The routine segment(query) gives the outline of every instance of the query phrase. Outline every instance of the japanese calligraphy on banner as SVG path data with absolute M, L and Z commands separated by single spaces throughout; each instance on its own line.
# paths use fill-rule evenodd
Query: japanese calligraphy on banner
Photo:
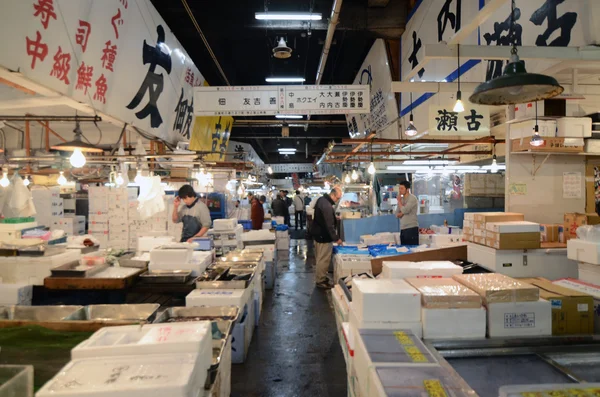
M 207 161 L 224 161 L 226 154 L 230 135 L 233 123 L 233 118 L 229 116 L 213 116 L 211 117 L 196 117 L 189 148 L 190 150 L 206 152 L 212 152 L 212 154 L 202 157 Z
M 0 67 L 21 72 L 28 79 L 92 107 L 125 123 L 133 125 L 153 135 L 172 142 L 189 139 L 193 129 L 194 113 L 193 87 L 203 83 L 203 77 L 149 0 L 12 0 L 3 0 L 2 7 L 6 12 L 0 13 L 0 34 L 6 39 L 1 42 Z
M 195 114 L 199 116 L 219 115 L 242 116 L 288 114 L 303 114 L 307 115 L 324 114 L 370 113 L 369 85 L 329 85 L 315 86 L 291 85 L 289 86 L 248 86 L 226 87 L 194 87 Z
M 259 156 L 250 144 L 234 141 L 229 141 L 229 146 L 228 153 L 226 156 L 226 161 L 241 161 L 252 162 L 259 166 L 264 164 L 263 160 Z
M 489 107 L 474 105 L 470 103 L 465 103 L 465 111 L 458 113 L 453 111 L 453 104 L 448 103 L 447 106 L 429 105 L 429 135 L 458 136 L 485 136 L 490 134 L 490 118 Z
M 389 65 L 388 56 L 383 39 L 377 39 L 371 48 L 360 69 L 353 83 L 354 84 L 367 84 L 370 88 L 370 113 L 357 115 L 348 115 L 346 116 L 350 137 L 355 138 L 363 138 L 372 131 L 378 131 L 378 137 L 386 139 L 399 139 L 398 114 L 398 108 L 395 95 L 391 90 L 392 79 Z

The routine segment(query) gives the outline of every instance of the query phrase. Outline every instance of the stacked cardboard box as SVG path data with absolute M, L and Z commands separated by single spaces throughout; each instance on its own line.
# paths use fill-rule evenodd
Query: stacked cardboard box
M 478 294 L 465 286 L 450 278 L 407 278 L 406 281 L 414 287 L 421 293 L 422 313 L 423 337 L 429 339 L 485 338 L 486 326 L 486 313 L 482 305 L 482 299 Z
M 584 282 L 580 280 L 570 279 L 564 279 L 558 280 L 553 282 L 553 284 L 577 291 L 582 293 L 587 294 L 593 297 L 594 329 L 594 333 L 600 334 L 600 286 L 595 285 Z
M 478 244 L 485 245 L 487 232 L 486 225 L 488 223 L 493 223 L 517 221 L 524 221 L 524 215 L 518 213 L 496 212 L 481 212 L 479 213 L 465 213 L 465 220 L 469 220 L 470 222 L 469 236 L 473 237 L 469 240 L 467 240 Z M 467 234 L 466 229 L 464 234 Z
M 551 335 L 552 330 L 551 321 L 551 307 L 550 302 L 540 298 L 539 288 L 530 284 L 499 274 L 473 274 L 452 276 L 455 280 L 478 293 L 487 307 L 488 336 L 492 337 L 539 336 Z
M 90 186 L 88 190 L 88 196 L 89 216 L 90 224 L 88 228 L 89 234 L 93 235 L 99 242 L 101 248 L 108 248 L 109 238 L 109 219 L 108 188 L 103 186 Z
M 595 225 L 600 224 L 600 217 L 596 214 L 567 213 L 564 213 L 564 231 L 565 241 L 572 239 L 577 238 L 576 232 L 578 227 L 585 225 Z
M 63 230 L 67 236 L 73 236 L 84 235 L 86 230 L 86 216 L 77 216 L 69 214 L 62 218 L 57 218 L 51 226 L 51 230 Z
M 490 222 L 486 223 L 485 244 L 486 245 L 496 249 L 536 249 L 540 248 L 540 225 L 536 223 L 521 221 L 514 221 L 512 222 Z
M 540 224 L 540 234 L 541 242 L 546 243 L 558 242 L 565 243 L 564 229 L 564 225 L 560 224 Z
M 600 285 L 600 242 L 596 241 L 591 241 L 574 238 L 567 242 L 567 257 L 578 262 L 578 279 L 582 281 L 596 285 Z

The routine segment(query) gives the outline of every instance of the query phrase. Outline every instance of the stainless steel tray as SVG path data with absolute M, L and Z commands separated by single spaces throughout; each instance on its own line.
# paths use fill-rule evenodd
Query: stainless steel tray
M 213 340 L 212 361 L 211 365 L 208 370 L 208 375 L 205 384 L 205 389 L 209 390 L 216 380 L 221 359 L 223 355 L 225 347 L 227 343 L 227 339 L 221 339 L 219 340 Z
M 32 321 L 47 322 L 61 321 L 66 320 L 71 316 L 76 315 L 83 312 L 83 306 L 16 306 L 6 306 L 0 308 L 0 320 Z
M 170 322 L 175 322 L 171 319 L 182 319 L 182 321 L 201 321 L 205 320 L 216 321 L 229 321 L 233 323 L 237 322 L 239 314 L 239 309 L 234 306 L 216 306 L 214 307 L 172 307 L 165 310 L 156 317 L 155 323 Z M 226 330 L 219 328 L 223 333 L 227 333 Z
M 110 266 L 106 263 L 92 266 L 81 265 L 78 261 L 74 261 L 51 269 L 52 276 L 57 277 L 78 277 L 82 278 L 89 277 L 102 271 L 108 268 Z
M 115 321 L 151 322 L 155 319 L 156 313 L 160 306 L 159 304 L 118 304 L 114 305 L 92 305 L 84 307 L 81 311 L 74 313 L 65 320 L 94 321 L 107 321 L 105 322 Z
M 230 269 L 229 274 L 242 275 L 251 274 L 250 278 L 247 280 L 221 280 L 222 274 L 218 276 L 216 280 L 206 280 L 206 281 L 198 279 L 195 286 L 199 289 L 245 289 L 252 283 L 255 274 L 254 270 L 249 271 L 241 269 Z
M 254 261 L 259 262 L 261 261 L 263 257 L 263 253 L 247 253 L 243 254 L 240 252 L 237 252 L 233 253 L 229 253 L 223 257 L 222 256 L 221 261 L 240 261 L 238 262 L 245 261 Z
M 131 259 L 136 256 L 136 253 L 127 253 L 118 258 L 119 265 L 122 267 L 126 267 L 139 268 L 143 269 L 148 267 L 149 261 L 145 261 L 135 260 Z
M 241 269 L 252 270 L 256 268 L 259 264 L 259 262 L 219 262 L 209 267 L 211 268 L 215 268 L 219 267 L 226 268 L 228 267 L 232 269 Z
M 153 270 L 144 272 L 140 276 L 140 281 L 148 283 L 185 283 L 191 278 L 192 272 L 191 270 Z

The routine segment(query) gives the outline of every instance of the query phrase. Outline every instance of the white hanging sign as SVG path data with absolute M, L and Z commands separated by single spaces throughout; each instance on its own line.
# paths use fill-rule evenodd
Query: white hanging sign
M 247 86 L 225 87 L 194 87 L 195 116 L 253 116 L 283 114 L 317 115 L 350 114 L 370 113 L 369 85 L 323 85 L 319 86 L 301 85 L 292 85 L 288 86 Z
M 430 104 L 429 108 L 429 135 L 460 136 L 488 136 L 490 133 L 490 118 L 489 107 L 473 105 L 467 101 L 464 102 L 465 110 L 459 113 L 453 111 L 454 104 L 449 104 L 446 106 Z

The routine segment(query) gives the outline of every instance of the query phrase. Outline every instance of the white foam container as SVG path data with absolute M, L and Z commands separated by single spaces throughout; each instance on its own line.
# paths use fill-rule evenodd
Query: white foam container
M 567 258 L 577 261 L 596 265 L 600 265 L 600 242 L 583 240 L 581 239 L 571 239 L 567 241 Z
M 150 262 L 156 265 L 166 265 L 175 264 L 180 265 L 186 264 L 190 262 L 192 258 L 193 249 L 191 246 L 187 247 L 182 246 L 181 244 L 180 248 L 169 248 L 166 246 L 156 247 L 150 251 Z
M 245 289 L 196 289 L 186 296 L 186 307 L 207 306 L 237 306 L 242 310 L 245 305 L 248 304 L 254 290 L 250 287 Z
M 444 309 L 436 309 L 422 308 L 423 339 L 484 339 L 486 334 L 486 310 L 482 308 Z
M 349 322 L 353 328 L 357 330 L 364 329 L 385 329 L 389 330 L 398 329 L 410 330 L 415 336 L 422 337 L 422 321 L 390 321 L 386 320 L 378 321 L 365 321 L 355 309 L 354 302 L 349 302 L 349 310 L 348 314 Z
M 276 237 L 275 233 L 265 229 L 259 230 L 254 230 L 243 233 L 242 238 L 243 242 L 252 241 L 275 241 Z
M 509 337 L 532 336 L 550 336 L 552 333 L 552 320 L 551 305 L 549 301 L 541 299 L 538 301 L 526 302 L 491 303 L 487 306 L 488 312 L 488 337 Z
M 449 261 L 434 261 L 412 262 L 388 261 L 383 261 L 383 265 L 381 278 L 386 279 L 421 278 L 429 277 L 436 278 L 450 278 L 454 275 L 462 274 L 463 268 Z
M 213 227 L 215 231 L 225 231 L 234 230 L 235 228 L 238 224 L 238 220 L 235 218 L 231 218 L 229 219 L 215 219 L 213 222 Z
M 71 262 L 79 261 L 81 254 L 81 250 L 77 249 L 71 249 L 59 254 L 50 256 L 34 257 L 0 257 L 0 282 L 5 283 L 20 283 L 34 285 L 43 285 L 45 277 L 51 277 L 51 269 Z
M 600 265 L 591 264 L 587 263 L 580 262 L 578 265 L 579 275 L 578 279 L 584 282 L 595 285 L 600 285 Z
M 513 221 L 511 222 L 492 222 L 486 223 L 486 230 L 496 233 L 517 233 L 540 232 L 540 224 L 531 222 L 523 221 Z
M 0 305 L 25 305 L 30 306 L 32 303 L 32 298 L 33 286 L 29 284 L 19 283 L 13 284 L 0 284 Z
M 149 252 L 153 249 L 163 245 L 175 242 L 175 238 L 170 236 L 154 237 L 156 236 L 145 236 L 141 237 L 138 237 L 137 250 L 139 252 Z
M 385 321 L 408 322 L 417 322 L 421 321 L 421 295 L 415 288 L 403 280 L 353 279 L 352 286 L 353 304 L 359 319 L 365 321 Z
M 104 357 L 73 360 L 69 363 L 37 393 L 35 397 L 165 397 L 198 397 L 203 390 L 207 375 L 207 368 L 199 363 L 197 354 L 170 354 L 112 357 L 109 361 Z

